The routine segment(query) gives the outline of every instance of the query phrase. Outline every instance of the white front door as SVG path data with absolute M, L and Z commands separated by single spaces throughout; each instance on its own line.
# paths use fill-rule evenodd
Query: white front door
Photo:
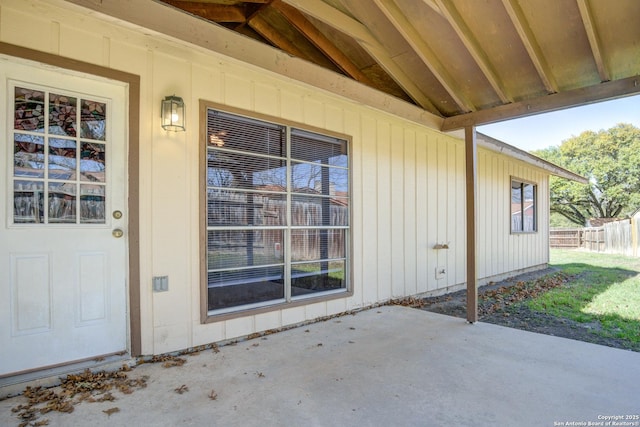
M 23 62 L 0 56 L 0 234 L 0 377 L 36 369 L 123 352 L 128 350 L 126 203 L 126 86 Z

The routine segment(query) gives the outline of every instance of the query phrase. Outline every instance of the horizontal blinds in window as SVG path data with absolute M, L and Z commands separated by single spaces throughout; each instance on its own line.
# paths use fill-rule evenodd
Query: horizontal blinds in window
M 228 150 L 248 152 L 259 155 L 282 157 L 286 157 L 286 138 L 284 126 L 235 115 L 228 114 L 210 109 L 207 113 L 207 141 L 208 147 Z

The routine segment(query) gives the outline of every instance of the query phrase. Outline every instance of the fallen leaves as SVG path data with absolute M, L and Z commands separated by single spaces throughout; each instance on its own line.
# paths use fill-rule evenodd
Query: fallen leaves
M 398 305 L 413 308 L 420 308 L 425 307 L 426 303 L 423 299 L 412 297 L 408 297 L 404 298 L 398 299 L 393 299 L 389 301 L 389 305 Z
M 179 357 L 171 355 L 155 355 L 149 359 L 139 363 L 162 363 L 163 368 L 168 368 L 185 365 L 186 359 Z
M 571 277 L 563 273 L 557 273 L 551 275 L 545 276 L 532 281 L 520 281 L 513 285 L 500 287 L 482 292 L 478 297 L 479 301 L 478 312 L 481 316 L 488 315 L 514 304 L 537 297 L 548 290 L 559 287 L 566 283 Z
M 104 371 L 94 372 L 87 370 L 78 374 L 71 374 L 64 378 L 60 386 L 52 389 L 44 389 L 40 387 L 26 387 L 23 396 L 28 399 L 27 405 L 19 405 L 11 409 L 21 420 L 19 427 L 45 426 L 50 422 L 46 419 L 38 420 L 39 416 L 53 411 L 64 413 L 70 413 L 74 411 L 74 406 L 81 402 L 101 402 L 117 400 L 110 391 L 117 390 L 125 394 L 130 394 L 136 389 L 146 387 L 147 376 L 134 379 L 129 378 L 127 372 L 132 369 L 125 364 L 120 370 L 111 372 Z M 112 408 L 106 411 L 113 411 L 106 415 L 119 411 L 119 408 Z

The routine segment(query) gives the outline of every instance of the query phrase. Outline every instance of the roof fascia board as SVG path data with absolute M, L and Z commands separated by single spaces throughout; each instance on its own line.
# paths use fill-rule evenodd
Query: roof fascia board
M 588 87 L 575 89 L 499 106 L 489 109 L 453 116 L 445 119 L 441 131 L 450 131 L 464 128 L 468 126 L 476 126 L 539 114 L 613 99 L 640 93 L 640 75 L 630 77 L 614 81 L 604 82 Z
M 588 180 L 584 177 L 554 164 L 531 154 L 525 151 L 481 133 L 477 133 L 478 146 L 492 151 L 497 152 L 522 161 L 528 164 L 544 170 L 556 176 L 584 184 L 588 184 Z

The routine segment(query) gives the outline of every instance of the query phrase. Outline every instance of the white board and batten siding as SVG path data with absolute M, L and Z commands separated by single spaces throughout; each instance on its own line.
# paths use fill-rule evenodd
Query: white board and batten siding
M 142 353 L 157 354 L 230 339 L 338 313 L 397 298 L 465 286 L 465 209 L 464 142 L 439 132 L 211 52 L 112 21 L 108 21 L 62 1 L 0 0 L 0 41 L 92 63 L 141 76 L 140 141 L 140 260 Z M 201 99 L 347 135 L 351 138 L 352 278 L 353 296 L 228 320 L 203 324 L 200 317 L 199 240 L 199 139 L 198 106 Z M 478 278 L 486 278 L 548 262 L 547 236 L 548 182 L 547 174 L 500 154 L 479 150 L 478 231 Z M 509 230 L 510 180 L 511 175 L 538 184 L 538 234 L 512 235 Z M 184 98 L 187 108 L 186 133 L 163 132 L 159 122 L 161 98 L 175 94 Z M 169 276 L 169 291 L 152 293 L 152 276 Z M 434 250 L 436 243 L 448 244 L 449 249 Z M 446 270 L 442 278 L 436 279 L 436 268 Z

